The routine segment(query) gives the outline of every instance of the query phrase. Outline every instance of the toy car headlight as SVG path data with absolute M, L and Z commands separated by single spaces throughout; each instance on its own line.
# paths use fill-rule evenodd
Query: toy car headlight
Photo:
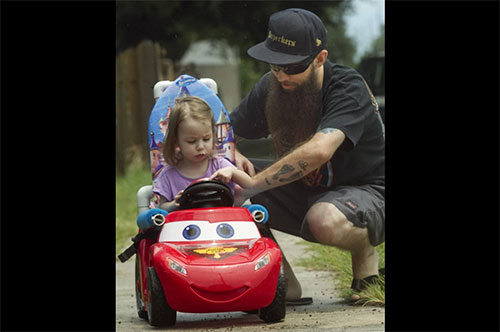
M 255 271 L 256 271 L 270 263 L 271 259 L 270 254 L 268 253 L 257 262 L 255 266 Z
M 172 269 L 185 275 L 187 275 L 187 273 L 186 269 L 177 263 L 172 260 L 169 260 L 169 267 Z

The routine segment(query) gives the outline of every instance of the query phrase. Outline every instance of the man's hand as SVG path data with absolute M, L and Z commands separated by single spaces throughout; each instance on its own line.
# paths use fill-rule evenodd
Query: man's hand
M 235 156 L 236 166 L 240 169 L 247 173 L 250 177 L 255 175 L 255 170 L 253 164 L 244 156 L 237 150 L 235 152 Z

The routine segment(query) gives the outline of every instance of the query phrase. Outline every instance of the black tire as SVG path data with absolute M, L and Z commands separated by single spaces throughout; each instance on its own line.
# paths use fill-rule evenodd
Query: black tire
M 153 326 L 171 326 L 175 324 L 176 320 L 176 311 L 171 308 L 168 304 L 166 300 L 163 288 L 154 268 L 155 267 L 149 267 L 148 272 L 147 284 L 148 296 L 148 309 L 147 311 L 149 324 Z
M 277 288 L 273 302 L 268 306 L 259 310 L 259 317 L 267 323 L 271 323 L 278 322 L 284 319 L 286 314 L 286 295 L 287 285 L 282 266 L 280 272 L 277 284 Z
M 139 257 L 137 252 L 136 257 L 135 271 L 136 299 L 136 304 L 138 316 L 142 319 L 148 319 L 148 315 L 143 304 L 142 297 L 141 298 L 142 293 L 140 276 L 139 265 Z

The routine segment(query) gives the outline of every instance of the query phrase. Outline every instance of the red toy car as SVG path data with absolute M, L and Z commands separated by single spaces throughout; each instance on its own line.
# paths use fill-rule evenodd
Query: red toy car
M 162 215 L 157 213 L 153 218 L 154 226 L 142 232 L 143 236 L 137 246 L 136 275 L 136 290 L 138 315 L 154 326 L 168 326 L 176 323 L 176 311 L 195 313 L 238 311 L 257 311 L 264 322 L 274 322 L 282 320 L 286 315 L 285 298 L 286 288 L 282 265 L 282 254 L 280 248 L 272 239 L 261 236 L 254 221 L 262 221 L 267 213 L 264 207 L 253 205 L 246 207 L 232 207 L 233 197 L 228 187 L 216 181 L 205 181 L 193 184 L 186 189 L 180 201 L 180 210 Z

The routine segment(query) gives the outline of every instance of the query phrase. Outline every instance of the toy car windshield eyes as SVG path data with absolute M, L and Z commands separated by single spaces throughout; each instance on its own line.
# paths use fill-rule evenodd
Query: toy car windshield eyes
M 200 235 L 201 234 L 201 230 L 199 226 L 192 224 L 188 225 L 184 229 L 182 234 L 185 239 L 189 240 L 193 240 L 197 239 Z M 234 228 L 230 225 L 226 223 L 221 224 L 217 225 L 216 230 L 217 235 L 218 235 L 222 238 L 228 239 L 229 238 L 233 237 L 234 233 Z
M 165 223 L 159 237 L 159 242 L 179 242 L 202 241 L 213 241 L 231 239 L 231 240 L 254 239 L 262 238 L 254 222 L 240 221 L 235 221 L 213 222 L 197 220 L 187 220 L 185 221 L 181 221 Z

